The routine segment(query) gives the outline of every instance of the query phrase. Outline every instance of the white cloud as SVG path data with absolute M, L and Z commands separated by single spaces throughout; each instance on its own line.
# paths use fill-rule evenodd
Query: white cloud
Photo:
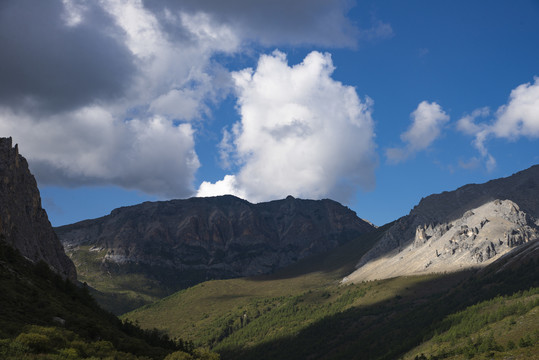
M 484 123 L 477 122 L 477 118 L 484 118 L 488 116 L 489 112 L 487 108 L 475 110 L 471 115 L 467 115 L 460 119 L 457 124 L 457 129 L 467 134 L 475 137 L 473 143 L 480 153 L 485 162 L 486 167 L 490 172 L 496 165 L 496 160 L 489 152 L 485 144 L 489 137 L 504 138 L 514 141 L 521 137 L 535 138 L 539 138 L 539 78 L 535 77 L 535 84 L 529 83 L 523 84 L 512 90 L 510 95 L 508 104 L 499 107 L 495 114 L 492 123 Z
M 160 96 L 150 104 L 150 111 L 156 113 L 164 115 L 171 118 L 176 118 L 188 121 L 190 121 L 198 117 L 202 111 L 202 110 L 207 108 L 203 103 L 201 94 L 189 89 L 172 89 L 167 93 Z
M 484 108 L 476 109 L 469 115 L 467 115 L 458 120 L 457 125 L 457 129 L 467 134 L 471 135 L 476 134 L 484 130 L 487 127 L 483 124 L 476 124 L 476 119 L 480 117 L 485 117 L 489 115 L 490 111 L 488 107 Z
M 8 0 L 0 12 L 0 46 L 7 55 L 0 69 L 0 130 L 5 136 L 12 135 L 30 162 L 40 183 L 73 186 L 96 184 L 110 184 L 168 196 L 187 196 L 192 194 L 194 174 L 199 166 L 194 144 L 194 127 L 211 114 L 211 108 L 228 94 L 234 84 L 228 70 L 218 63 L 219 54 L 232 55 L 246 51 L 245 44 L 252 42 L 267 44 L 321 44 L 329 46 L 355 46 L 357 29 L 345 15 L 349 7 L 344 0 L 303 0 L 291 6 L 289 1 L 279 0 L 270 2 L 193 0 L 180 1 L 105 0 L 90 2 L 85 0 L 29 1 Z M 223 141 L 222 146 L 225 161 L 230 150 Z M 229 159 L 246 159 L 242 152 Z M 302 127 L 293 125 L 292 131 L 299 131 Z M 275 136 L 280 135 L 277 128 L 272 130 Z M 23 22 L 26 31 L 19 31 Z
M 232 195 L 245 199 L 247 198 L 247 194 L 240 188 L 235 175 L 225 175 L 224 179 L 213 183 L 206 181 L 202 182 L 197 192 L 197 196 L 202 197 L 209 197 L 223 195 L 225 194 Z
M 290 195 L 313 198 L 330 197 L 345 202 L 359 187 L 369 188 L 374 185 L 374 169 L 376 165 L 373 123 L 371 116 L 372 101 L 367 98 L 363 103 L 358 97 L 354 88 L 333 80 L 331 76 L 334 69 L 330 55 L 312 51 L 299 65 L 289 66 L 285 54 L 276 51 L 271 55 L 261 56 L 256 70 L 248 69 L 232 74 L 236 84 L 241 121 L 235 125 L 232 132 L 234 151 L 231 157 L 236 159 L 239 170 L 235 176 L 214 184 L 205 183 L 198 192 L 200 196 L 217 193 L 213 188 L 240 191 L 251 201 L 261 201 Z M 224 185 L 233 183 L 232 189 Z
M 73 185 L 94 184 L 113 184 L 130 189 L 136 189 L 149 193 L 165 196 L 188 196 L 192 194 L 194 175 L 200 164 L 194 149 L 193 130 L 190 124 L 175 126 L 168 120 L 158 117 L 146 120 L 135 119 L 127 122 L 117 120 L 106 110 L 97 106 L 93 106 L 38 121 L 28 116 L 22 116 L 0 107 L 0 133 L 12 135 L 15 142 L 19 142 L 21 152 L 29 159 L 32 171 L 37 177 L 41 184 Z
M 112 0 L 95 3 L 65 0 L 63 13 L 57 15 L 50 9 L 42 12 L 46 23 L 61 22 L 54 28 L 59 39 L 81 32 L 98 43 L 104 35 L 90 27 L 94 25 L 96 14 L 107 14 L 104 27 L 111 30 L 106 37 L 112 40 L 105 45 L 120 47 L 125 56 L 111 67 L 110 74 L 115 69 L 130 68 L 129 86 L 118 86 L 114 96 L 103 90 L 110 83 L 122 83 L 124 78 L 111 76 L 98 83 L 94 92 L 84 91 L 68 106 L 45 112 L 30 106 L 18 106 L 15 111 L 10 104 L 0 104 L 0 133 L 13 136 L 30 162 L 32 170 L 41 184 L 72 186 L 95 184 L 110 184 L 169 197 L 181 197 L 193 195 L 193 182 L 199 163 L 194 147 L 194 128 L 189 124 L 178 124 L 176 120 L 191 121 L 209 114 L 207 102 L 217 101 L 229 91 L 231 79 L 218 64 L 212 63 L 211 58 L 216 52 L 232 52 L 239 49 L 239 39 L 226 25 L 213 25 L 201 15 L 180 14 L 168 24 L 184 34 L 182 38 L 173 39 L 164 30 L 155 15 L 144 7 L 141 1 Z M 36 97 L 31 86 L 41 88 L 51 82 L 84 84 L 86 80 L 77 81 L 78 72 L 74 71 L 75 79 L 61 79 L 67 75 L 59 69 L 55 79 L 37 75 L 34 78 L 44 84 L 29 85 L 21 91 L 26 103 L 45 103 L 64 96 L 65 88 L 56 94 L 53 86 L 44 96 Z M 84 72 L 99 73 L 101 62 L 84 61 Z M 86 46 L 95 46 L 92 55 L 101 49 L 90 40 Z M 42 32 L 37 29 L 33 34 L 37 37 Z M 48 59 L 47 54 L 38 58 Z
M 411 113 L 412 123 L 409 129 L 400 136 L 405 145 L 403 148 L 392 148 L 386 149 L 386 155 L 389 161 L 394 162 L 404 161 L 409 157 L 420 151 L 427 149 L 440 135 L 442 127 L 449 121 L 449 117 L 436 102 L 429 103 L 423 100 L 418 106 L 415 111 Z
M 259 1 L 255 0 L 181 0 L 153 0 L 145 3 L 155 14 L 170 18 L 175 13 L 180 12 L 188 14 L 203 14 L 214 24 L 225 25 L 234 29 L 236 34 L 242 34 L 243 40 L 260 43 L 266 46 L 276 46 L 285 44 L 298 45 L 320 45 L 328 47 L 356 46 L 360 32 L 357 27 L 345 14 L 354 5 L 348 0 L 286 0 Z M 386 33 L 387 29 L 380 28 L 378 32 Z
M 496 119 L 492 127 L 492 133 L 496 136 L 511 139 L 516 139 L 522 136 L 531 138 L 535 138 L 539 137 L 539 77 L 536 76 L 534 84 L 529 83 L 523 84 L 511 91 L 509 103 L 500 107 L 496 113 Z
M 138 70 L 136 85 L 128 95 L 129 106 L 148 105 L 150 113 L 180 120 L 190 121 L 207 114 L 208 108 L 205 103 L 209 101 L 216 101 L 227 93 L 229 85 L 218 76 L 222 70 L 218 65 L 211 62 L 211 57 L 216 53 L 234 53 L 240 49 L 240 39 L 228 25 L 211 24 L 209 17 L 201 13 L 194 14 L 180 13 L 176 15 L 169 15 L 167 25 L 184 35 L 179 38 L 173 38 L 166 32 L 156 16 L 139 1 L 117 1 L 104 2 L 105 9 L 112 15 L 117 25 L 124 30 L 125 36 L 124 41 L 137 60 Z

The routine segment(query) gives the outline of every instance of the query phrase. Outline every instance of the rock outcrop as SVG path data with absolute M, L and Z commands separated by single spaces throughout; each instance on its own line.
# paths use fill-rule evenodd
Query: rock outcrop
M 450 271 L 477 266 L 483 266 L 493 261 L 516 246 L 535 240 L 539 237 L 539 167 L 537 165 L 509 177 L 490 181 L 484 184 L 473 184 L 464 186 L 454 191 L 432 195 L 424 199 L 406 216 L 398 220 L 372 249 L 361 258 L 357 266 L 358 270 L 349 276 L 348 280 L 356 281 L 386 278 L 400 275 Z
M 291 197 L 281 200 L 257 204 L 253 204 L 233 196 L 208 197 L 145 203 L 113 210 L 109 216 L 56 228 L 56 231 L 69 254 L 87 249 L 100 259 L 102 271 L 113 275 L 118 273 L 162 271 L 168 273 L 178 289 L 203 280 L 238 277 L 269 273 L 309 255 L 321 253 L 375 229 L 373 225 L 357 217 L 355 212 L 331 200 L 302 200 Z
M 18 146 L 12 147 L 12 138 L 0 138 L 0 237 L 9 244 L 18 250 L 24 256 L 34 262 L 43 260 L 57 273 L 72 280 L 76 280 L 76 271 L 73 263 L 66 254 L 48 219 L 46 212 L 41 206 L 41 199 L 34 176 L 30 173 L 26 159 L 18 153 Z

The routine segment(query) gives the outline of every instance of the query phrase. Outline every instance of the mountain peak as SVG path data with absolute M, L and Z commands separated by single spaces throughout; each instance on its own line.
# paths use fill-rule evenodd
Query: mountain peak
M 0 237 L 10 245 L 20 251 L 22 255 L 34 262 L 43 260 L 56 272 L 65 277 L 76 280 L 76 272 L 74 264 L 65 254 L 62 246 L 55 233 L 41 204 L 41 199 L 34 176 L 30 173 L 26 159 L 19 154 L 18 145 L 12 146 L 12 137 L 7 138 L 0 138 Z
M 469 184 L 452 191 L 431 195 L 423 199 L 405 216 L 395 222 L 375 246 L 360 259 L 355 272 L 347 278 L 353 281 L 388 278 L 396 276 L 434 272 L 454 271 L 467 268 L 484 266 L 494 261 L 517 246 L 539 238 L 539 166 L 536 165 L 507 177 L 493 180 L 482 184 Z

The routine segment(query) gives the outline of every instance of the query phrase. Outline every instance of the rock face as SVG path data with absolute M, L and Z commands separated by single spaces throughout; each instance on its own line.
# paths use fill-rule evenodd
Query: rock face
M 84 247 L 94 251 L 94 255 L 101 254 L 101 268 L 111 272 L 139 272 L 148 267 L 164 269 L 174 276 L 179 287 L 193 285 L 193 273 L 201 280 L 247 276 L 269 273 L 311 254 L 320 253 L 375 229 L 373 225 L 357 217 L 355 212 L 331 200 L 302 200 L 289 197 L 283 200 L 254 204 L 233 196 L 222 196 L 210 198 L 196 198 L 158 202 L 150 202 L 114 210 L 107 216 L 57 228 L 56 232 L 69 253 Z
M 76 272 L 74 264 L 67 256 L 48 219 L 46 212 L 41 206 L 41 199 L 34 176 L 30 173 L 27 162 L 18 152 L 17 144 L 13 149 L 11 138 L 0 138 L 0 237 L 9 244 L 20 251 L 22 255 L 35 262 L 41 260 L 45 261 L 53 270 L 64 277 L 76 280 Z
M 539 167 L 537 165 L 509 177 L 495 180 L 479 185 L 473 184 L 462 187 L 454 191 L 432 195 L 424 199 L 406 216 L 398 220 L 372 249 L 360 259 L 356 271 L 346 278 L 352 281 L 379 279 L 408 274 L 451 271 L 478 266 L 483 266 L 495 260 L 515 247 L 539 238 Z

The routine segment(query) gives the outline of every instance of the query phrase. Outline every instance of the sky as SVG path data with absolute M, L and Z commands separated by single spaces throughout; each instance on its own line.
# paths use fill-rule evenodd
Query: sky
M 106 215 L 115 208 L 151 201 L 232 194 L 256 203 L 290 196 L 307 199 L 331 198 L 351 208 L 361 217 L 379 226 L 405 215 L 425 196 L 510 175 L 539 162 L 539 0 L 491 1 L 231 0 L 96 0 L 3 0 L 0 9 L 0 136 L 11 136 L 27 160 L 39 186 L 44 207 L 54 227 Z

